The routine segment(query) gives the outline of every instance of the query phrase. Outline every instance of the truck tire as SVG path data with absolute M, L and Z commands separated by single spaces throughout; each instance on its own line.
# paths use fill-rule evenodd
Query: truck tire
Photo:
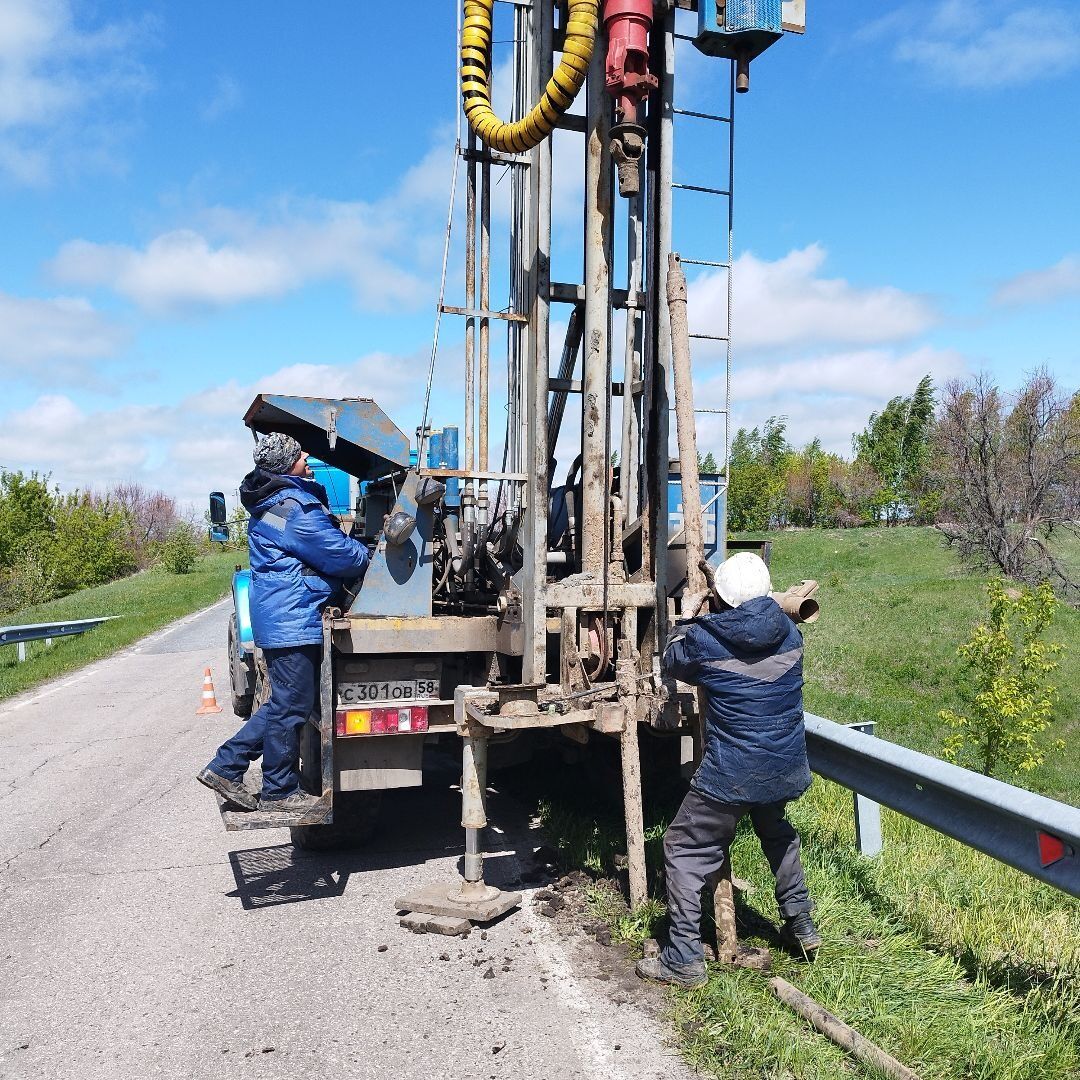
M 376 829 L 382 798 L 382 791 L 344 792 L 336 794 L 334 800 L 334 822 L 328 825 L 294 826 L 290 828 L 292 844 L 298 849 L 310 851 L 326 851 L 343 850 L 361 846 L 371 839 Z
M 238 648 L 235 618 L 230 618 L 228 632 L 228 654 L 230 658 L 230 683 L 232 708 L 237 717 L 247 719 L 253 711 L 253 693 L 251 688 L 254 681 L 250 676 L 249 672 L 252 661 L 246 656 L 241 659 Z

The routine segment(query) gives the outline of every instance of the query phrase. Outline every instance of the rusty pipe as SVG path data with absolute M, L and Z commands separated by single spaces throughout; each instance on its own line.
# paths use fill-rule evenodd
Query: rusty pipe
M 687 596 L 699 593 L 706 589 L 706 579 L 700 565 L 704 558 L 704 542 L 692 376 L 687 307 L 687 285 L 678 254 L 673 252 L 669 256 L 667 280 L 667 298 L 671 327 L 673 380 L 680 466 L 687 570 Z
M 794 622 L 811 624 L 818 620 L 820 613 L 820 605 L 813 595 L 819 587 L 818 581 L 806 580 L 782 592 L 771 592 L 770 596 Z

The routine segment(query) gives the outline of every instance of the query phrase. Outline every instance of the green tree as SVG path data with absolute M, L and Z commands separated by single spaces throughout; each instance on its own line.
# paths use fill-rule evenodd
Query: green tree
M 699 452 L 699 472 L 706 474 L 717 474 L 720 470 L 712 451 L 708 451 L 703 458 Z
M 40 554 L 48 544 L 54 530 L 54 508 L 58 493 L 49 487 L 49 477 L 34 472 L 27 476 L 20 471 L 10 472 L 0 472 L 0 567 L 10 566 L 29 550 Z
M 732 443 L 728 500 L 728 515 L 730 528 L 740 531 L 761 531 L 786 520 L 786 472 L 792 450 L 786 439 L 786 417 L 770 417 L 761 429 L 739 429 Z
M 202 551 L 202 546 L 194 526 L 185 521 L 178 521 L 161 547 L 159 560 L 161 565 L 167 572 L 182 575 L 192 572 Z
M 864 431 L 854 436 L 853 446 L 856 462 L 868 464 L 880 478 L 880 487 L 874 498 L 872 508 L 890 524 L 897 524 L 905 507 L 914 514 L 927 487 L 927 472 L 931 456 L 931 438 L 934 416 L 935 394 L 932 379 L 928 374 L 920 381 L 911 397 L 894 397 L 880 413 L 872 414 Z
M 1061 646 L 1043 640 L 1059 602 L 1047 582 L 1034 589 L 1007 589 L 1001 578 L 989 582 L 990 611 L 988 620 L 975 628 L 970 639 L 959 647 L 970 681 L 964 692 L 964 711 L 943 710 L 939 715 L 954 731 L 944 744 L 944 756 L 953 761 L 972 758 L 984 774 L 992 775 L 999 769 L 1030 771 L 1043 763 L 1046 751 L 1039 738 L 1049 725 L 1057 690 L 1045 680 L 1056 668 Z
M 100 500 L 87 493 L 75 492 L 58 498 L 55 509 L 56 526 L 48 558 L 49 569 L 59 592 L 64 593 L 105 583 L 136 570 L 136 559 L 129 545 L 130 521 L 122 508 L 106 500 Z
M 823 451 L 820 438 L 816 438 L 801 451 L 788 456 L 786 478 L 786 498 L 788 518 L 791 524 L 810 527 L 828 527 L 836 524 L 838 511 L 844 502 L 838 485 L 839 476 L 846 464 L 839 456 Z

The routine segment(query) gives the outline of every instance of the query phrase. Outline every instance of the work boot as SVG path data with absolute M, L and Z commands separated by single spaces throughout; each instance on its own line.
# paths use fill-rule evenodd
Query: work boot
M 208 766 L 195 776 L 198 782 L 218 793 L 231 805 L 244 810 L 253 811 L 258 807 L 258 800 L 256 796 L 245 788 L 241 782 L 228 779 L 215 772 Z
M 638 976 L 648 981 L 687 988 L 693 988 L 705 985 L 708 981 L 703 961 L 697 964 L 669 967 L 658 957 L 646 957 L 636 963 L 635 970 Z
M 822 939 L 813 922 L 808 912 L 802 912 L 785 919 L 781 933 L 784 940 L 791 948 L 799 950 L 808 957 L 818 950 L 822 944 Z
M 267 799 L 261 796 L 258 802 L 258 810 L 263 811 L 298 813 L 304 813 L 312 810 L 319 804 L 320 798 L 299 790 L 290 795 L 279 799 Z

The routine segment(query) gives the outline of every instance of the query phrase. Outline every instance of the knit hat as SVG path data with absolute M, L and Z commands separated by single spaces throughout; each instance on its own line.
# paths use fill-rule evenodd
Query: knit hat
M 253 457 L 256 466 L 267 472 L 275 474 L 288 474 L 301 456 L 302 448 L 296 440 L 287 434 L 276 432 L 260 440 L 254 448 Z

